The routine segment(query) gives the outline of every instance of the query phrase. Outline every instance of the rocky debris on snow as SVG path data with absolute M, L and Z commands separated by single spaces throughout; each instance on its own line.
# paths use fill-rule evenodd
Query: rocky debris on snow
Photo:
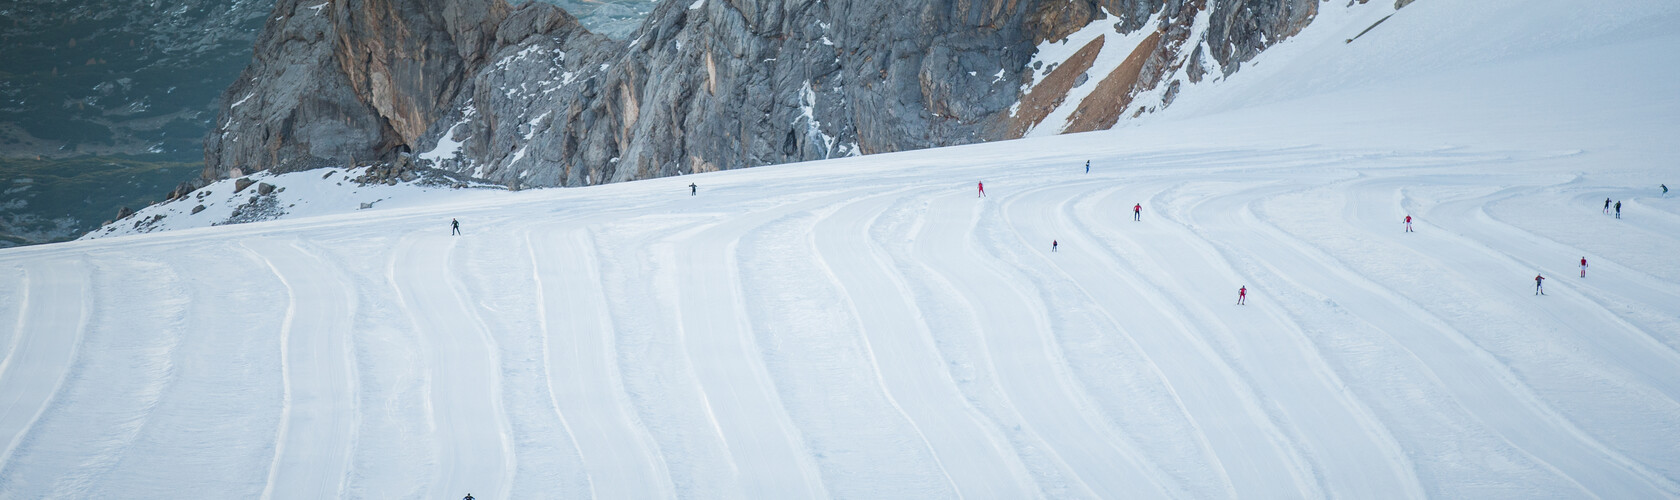
M 222 225 L 254 222 L 278 219 L 286 213 L 281 206 L 277 196 L 271 195 L 252 195 L 247 202 L 234 208 L 227 219 L 211 225 Z
M 235 188 L 234 192 L 237 193 L 241 192 L 248 187 L 257 182 L 246 178 L 242 178 L 235 181 Z
M 195 215 L 205 210 L 206 206 L 201 204 L 196 206 L 191 210 L 190 215 Z
M 267 195 L 273 193 L 276 187 L 274 185 L 266 183 L 259 183 L 257 187 L 257 193 L 260 195 Z

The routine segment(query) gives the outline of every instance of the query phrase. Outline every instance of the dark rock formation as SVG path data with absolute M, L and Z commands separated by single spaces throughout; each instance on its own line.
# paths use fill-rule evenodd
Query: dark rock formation
M 1097 86 L 1066 124 L 1068 131 L 1103 129 L 1130 115 L 1168 104 L 1183 74 L 1193 82 L 1230 74 L 1261 50 L 1300 31 L 1318 11 L 1315 0 L 666 0 L 624 41 L 589 33 L 569 14 L 549 4 L 530 2 L 513 9 L 502 0 L 403 2 L 392 0 L 279 0 L 274 17 L 259 39 L 253 63 L 223 97 L 223 116 L 206 140 L 207 181 L 262 170 L 286 171 L 369 162 L 391 165 L 419 162 L 509 186 L 574 186 L 1018 137 L 1034 126 L 1084 77 Z M 1038 43 L 1060 38 L 1111 15 L 1118 32 L 1153 31 L 1123 64 L 1107 74 L 1085 74 L 1094 52 L 1043 73 L 1027 66 Z M 1146 108 L 1131 102 L 1142 90 L 1172 89 Z M 1041 79 L 1033 94 L 1023 95 L 1024 84 Z

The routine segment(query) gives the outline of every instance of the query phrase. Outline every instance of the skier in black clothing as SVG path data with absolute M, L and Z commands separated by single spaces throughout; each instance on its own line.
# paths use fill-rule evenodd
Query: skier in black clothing
M 1610 214 L 1611 198 L 1606 198 L 1604 206 L 1604 210 L 1603 210 L 1605 214 Z
M 459 221 L 452 218 L 451 224 L 452 228 L 452 235 L 457 235 L 461 234 L 459 228 Z
M 1052 252 L 1056 252 L 1058 247 L 1058 242 L 1055 240 L 1053 240 L 1052 245 Z
M 1543 291 L 1543 281 L 1545 278 L 1541 275 L 1537 274 L 1536 278 L 1535 276 L 1536 290 L 1535 295 L 1545 295 Z
M 1622 204 L 1620 201 L 1617 201 L 1614 206 L 1615 208 L 1615 218 L 1620 219 L 1620 215 Z
M 473 496 L 469 493 L 461 500 L 475 500 Z
M 1669 190 L 1666 186 L 1666 184 L 1662 184 L 1660 185 L 1662 192 L 1662 196 L 1665 197 Z
M 1090 161 L 1089 159 L 1085 165 L 1085 173 L 1089 174 L 1090 168 Z M 1665 187 L 1665 191 L 1666 193 L 1666 189 Z
M 697 193 L 697 185 L 693 183 L 692 182 L 689 186 L 691 189 L 691 196 L 695 196 Z

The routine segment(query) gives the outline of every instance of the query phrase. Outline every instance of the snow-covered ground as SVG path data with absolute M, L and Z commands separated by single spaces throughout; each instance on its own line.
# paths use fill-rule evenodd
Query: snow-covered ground
M 1679 3 L 1419 0 L 1350 45 L 1351 33 L 1303 34 L 1234 76 L 1185 95 L 1168 111 L 1113 131 L 780 166 L 575 189 L 422 193 L 403 206 L 0 250 L 0 498 L 213 497 L 641 498 L 646 497 L 1034 497 L 1659 498 L 1680 496 L 1680 202 L 1656 185 L 1680 186 Z M 1600 213 L 1604 198 L 1622 201 L 1622 219 Z M 1533 295 L 1534 274 L 1546 275 L 1546 296 Z

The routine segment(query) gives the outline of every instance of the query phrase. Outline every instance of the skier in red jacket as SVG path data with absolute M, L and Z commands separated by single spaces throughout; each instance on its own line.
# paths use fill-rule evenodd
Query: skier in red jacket
M 1246 293 L 1246 285 L 1239 288 L 1239 297 L 1236 305 L 1245 305 Z
M 1536 291 L 1535 295 L 1545 295 L 1543 291 L 1543 281 L 1545 278 L 1541 275 L 1537 274 L 1535 278 L 1536 287 Z
M 1405 227 L 1405 232 L 1414 232 L 1412 228 L 1412 218 L 1410 215 L 1406 215 L 1404 219 Z
M 977 197 L 984 197 L 985 193 L 984 189 L 983 182 L 977 183 L 978 193 Z
M 1134 221 L 1138 221 L 1141 220 L 1141 203 L 1134 205 Z
M 1580 266 L 1580 277 L 1583 278 L 1585 277 L 1585 273 L 1588 267 L 1587 259 L 1583 256 L 1580 261 L 1579 268 Z

